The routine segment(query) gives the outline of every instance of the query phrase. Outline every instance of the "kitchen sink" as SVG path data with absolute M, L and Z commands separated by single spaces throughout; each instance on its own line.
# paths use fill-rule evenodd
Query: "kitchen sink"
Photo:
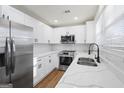
M 77 64 L 81 65 L 94 66 L 96 67 L 97 65 L 94 59 L 90 58 L 88 58 L 80 57 L 78 60 Z

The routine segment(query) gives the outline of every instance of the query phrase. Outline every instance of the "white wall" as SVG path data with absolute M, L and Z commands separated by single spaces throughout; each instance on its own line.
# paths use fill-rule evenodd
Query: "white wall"
M 121 17 L 117 20 L 107 27 L 105 27 L 106 24 L 104 23 L 104 15 L 102 16 L 103 18 L 102 18 L 103 20 L 98 24 L 97 25 L 97 30 L 99 30 L 95 32 L 97 32 L 96 35 L 97 33 L 96 38 L 96 42 L 99 44 L 100 48 L 100 56 L 102 60 L 102 62 L 106 62 L 111 70 L 116 74 L 118 78 L 124 82 L 124 78 L 123 80 L 124 76 L 124 16 Z M 111 17 L 113 17 L 112 15 Z

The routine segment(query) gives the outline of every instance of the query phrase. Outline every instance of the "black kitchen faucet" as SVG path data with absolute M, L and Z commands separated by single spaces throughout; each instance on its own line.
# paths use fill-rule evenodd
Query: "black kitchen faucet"
M 97 47 L 97 57 L 96 58 L 98 63 L 100 63 L 99 51 L 99 47 L 98 44 L 94 43 L 91 43 L 89 46 L 88 54 L 90 55 L 90 50 L 91 52 L 90 48 L 92 45 L 96 45 Z

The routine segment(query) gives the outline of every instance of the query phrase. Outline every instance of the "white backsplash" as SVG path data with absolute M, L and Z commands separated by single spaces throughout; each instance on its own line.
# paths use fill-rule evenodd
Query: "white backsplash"
M 52 44 L 52 49 L 53 51 L 60 50 L 75 50 L 81 52 L 88 52 L 88 49 L 89 45 L 87 44 L 54 44 L 53 46 Z
M 124 82 L 124 78 L 123 80 L 124 76 L 124 17 L 120 19 L 113 24 L 106 28 L 104 28 L 104 30 L 99 33 L 96 38 L 96 42 L 99 44 L 100 48 L 100 57 L 111 66 L 114 72 L 114 74 L 115 72 L 117 76 Z
M 34 44 L 34 55 L 36 55 L 49 52 L 51 51 L 55 51 L 66 50 L 73 50 L 81 52 L 87 52 L 88 53 L 89 44 Z
M 36 55 L 49 52 L 52 50 L 51 47 L 51 45 L 47 44 L 34 44 L 34 55 Z

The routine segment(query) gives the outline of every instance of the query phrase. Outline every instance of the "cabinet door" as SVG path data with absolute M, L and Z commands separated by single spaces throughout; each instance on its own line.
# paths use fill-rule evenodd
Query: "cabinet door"
M 6 19 L 9 15 L 9 19 L 18 23 L 24 24 L 24 13 L 23 13 L 16 9 L 10 6 L 2 6 L 2 14 L 6 15 L 5 16 Z
M 50 36 L 49 40 L 51 44 L 54 44 L 54 37 L 53 28 L 50 27 Z
M 94 21 L 88 21 L 86 24 L 86 43 L 94 43 L 95 41 L 95 26 Z
M 44 61 L 45 65 L 45 75 L 46 75 L 50 73 L 52 69 L 51 68 L 51 62 L 49 56 L 44 57 L 45 59 Z
M 36 23 L 36 31 L 34 31 L 35 43 L 52 43 L 53 42 L 52 37 L 53 33 L 52 32 L 52 28 L 46 25 L 39 21 Z
M 39 25 L 39 21 L 34 18 L 29 16 L 25 14 L 24 17 L 24 24 L 33 28 L 33 33 L 34 43 L 39 43 L 40 41 L 39 36 L 41 33 L 39 35 L 38 31 L 39 33 L 39 27 L 38 29 Z
M 69 31 L 69 34 L 74 34 L 75 36 L 75 43 L 84 43 L 85 41 L 85 35 L 86 31 L 85 26 L 73 26 L 75 27 L 71 27 Z
M 54 38 L 54 43 L 58 43 L 59 45 L 61 38 L 59 31 L 55 28 L 54 30 L 53 28 L 53 38 L 54 36 L 53 40 Z
M 54 38 L 54 43 L 60 44 L 61 42 L 61 37 L 62 35 L 66 35 L 66 28 L 54 28 L 53 31 L 53 38 L 54 36 L 53 40 Z
M 53 40 L 52 36 L 53 34 L 52 30 L 53 32 L 52 28 L 44 24 L 44 39 L 45 43 L 52 43 L 53 42 L 52 38 Z
M 35 39 L 37 39 L 37 42 L 35 43 L 45 43 L 45 38 L 44 31 L 45 33 L 45 28 L 43 24 L 42 22 L 41 24 L 40 20 L 38 23 L 37 21 L 37 28 L 36 26 L 37 30 L 33 33 L 35 33 Z
M 34 80 L 34 84 L 36 84 L 42 80 L 45 76 L 45 69 L 44 58 L 38 58 L 37 60 L 37 64 L 34 68 L 35 71 L 34 71 L 36 75 L 35 74 Z
M 59 57 L 57 53 L 53 54 L 51 56 L 52 61 L 52 65 L 54 68 L 58 68 L 59 66 Z

